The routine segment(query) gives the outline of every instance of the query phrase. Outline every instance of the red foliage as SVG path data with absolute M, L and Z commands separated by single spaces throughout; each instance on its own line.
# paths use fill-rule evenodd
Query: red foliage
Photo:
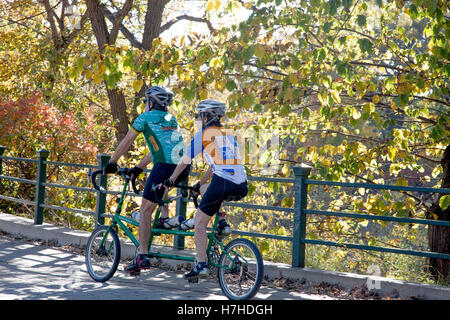
M 3 101 L 0 97 L 0 144 L 6 146 L 9 152 L 14 155 L 30 158 L 36 158 L 36 151 L 43 148 L 50 151 L 50 158 L 58 161 L 77 162 L 94 162 L 98 150 L 90 141 L 94 128 L 95 121 L 93 115 L 86 111 L 81 118 L 72 111 L 66 111 L 62 112 L 56 108 L 43 103 L 39 92 L 25 98 L 20 98 L 15 101 Z

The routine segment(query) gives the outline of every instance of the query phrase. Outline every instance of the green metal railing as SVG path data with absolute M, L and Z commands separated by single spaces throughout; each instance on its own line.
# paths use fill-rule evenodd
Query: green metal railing
M 375 246 L 310 239 L 306 238 L 307 215 L 319 215 L 360 219 L 387 221 L 402 223 L 409 223 L 450 227 L 449 221 L 397 217 L 344 212 L 339 212 L 307 209 L 308 185 L 319 185 L 358 188 L 450 194 L 450 189 L 387 185 L 381 185 L 362 183 L 349 183 L 313 180 L 308 179 L 312 168 L 304 164 L 293 167 L 295 179 L 267 177 L 248 177 L 248 181 L 253 181 L 292 184 L 294 189 L 294 208 L 278 206 L 260 205 L 242 202 L 225 202 L 224 206 L 248 209 L 293 213 L 293 225 L 292 236 L 288 236 L 233 230 L 233 233 L 239 235 L 288 241 L 292 243 L 292 266 L 299 267 L 305 267 L 305 248 L 306 244 L 342 247 L 354 249 L 374 251 L 442 259 L 450 259 L 450 254 Z M 74 167 L 97 170 L 102 168 L 108 163 L 110 156 L 103 154 L 97 155 L 97 165 L 88 165 L 48 161 L 49 152 L 45 150 L 38 150 L 36 159 L 30 159 L 4 156 L 5 147 L 0 146 L 0 182 L 6 180 L 34 185 L 36 188 L 34 201 L 20 199 L 0 194 L 0 199 L 34 206 L 34 224 L 43 224 L 43 213 L 44 209 L 60 210 L 94 216 L 95 224 L 103 224 L 105 217 L 110 217 L 106 212 L 106 198 L 108 194 L 117 195 L 119 191 L 109 191 L 101 193 L 92 188 L 73 186 L 46 182 L 47 165 L 53 165 Z M 86 192 L 95 192 L 97 196 L 96 201 L 95 211 L 77 209 L 52 205 L 45 203 L 46 188 L 60 188 Z M 6 176 L 2 174 L 2 160 L 21 161 L 37 164 L 37 176 L 35 180 Z M 176 203 L 176 214 L 186 216 L 187 203 L 182 199 L 178 199 Z M 184 249 L 184 237 L 177 235 L 174 239 L 174 247 L 178 249 Z M 100 184 L 103 188 L 107 189 L 107 181 L 106 176 L 101 176 Z M 132 196 L 139 197 L 133 193 L 128 194 Z

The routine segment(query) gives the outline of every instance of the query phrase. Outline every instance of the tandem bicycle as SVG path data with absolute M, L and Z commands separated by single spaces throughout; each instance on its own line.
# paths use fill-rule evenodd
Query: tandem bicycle
M 244 238 L 236 238 L 225 245 L 217 232 L 220 214 L 216 214 L 212 228 L 207 233 L 208 242 L 207 246 L 208 266 L 211 274 L 217 277 L 220 288 L 227 298 L 234 300 L 245 300 L 253 298 L 260 288 L 264 272 L 263 260 L 260 251 L 252 241 Z M 127 225 L 139 226 L 139 221 L 122 214 L 122 208 L 130 183 L 135 194 L 140 194 L 135 185 L 135 177 L 131 178 L 130 168 L 119 168 L 117 173 L 123 180 L 123 187 L 120 195 L 116 200 L 118 205 L 109 225 L 103 225 L 97 226 L 88 239 L 85 255 L 85 261 L 89 275 L 95 281 L 104 282 L 110 279 L 118 268 L 121 253 L 119 235 L 120 228 L 138 249 L 139 242 Z M 169 259 L 194 262 L 195 258 L 188 255 L 176 255 L 152 251 L 152 243 L 155 236 L 166 234 L 193 237 L 195 232 L 178 229 L 157 229 L 157 223 L 163 206 L 180 198 L 187 200 L 192 200 L 196 208 L 198 207 L 197 196 L 194 192 L 195 188 L 186 185 L 178 184 L 173 187 L 183 190 L 180 195 L 169 197 L 165 200 L 158 199 L 158 206 L 152 226 L 149 243 L 149 258 Z M 97 192 L 107 193 L 105 189 L 97 185 L 96 176 L 103 173 L 102 169 L 89 173 L 89 178 Z M 198 278 L 188 280 L 190 282 L 198 282 Z

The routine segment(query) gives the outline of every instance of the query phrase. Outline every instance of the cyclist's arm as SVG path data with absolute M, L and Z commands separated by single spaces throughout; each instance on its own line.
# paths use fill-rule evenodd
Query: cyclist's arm
M 136 166 L 141 169 L 145 169 L 152 161 L 151 153 L 148 153 Z
M 131 145 L 134 141 L 138 134 L 138 132 L 134 130 L 130 129 L 125 137 L 120 143 L 110 160 L 109 162 L 112 163 L 117 163 L 121 156 L 127 152 Z
M 192 159 L 187 155 L 183 155 L 180 160 L 170 178 L 172 181 L 176 181 L 176 180 L 178 177 L 183 171 L 191 162 Z
M 169 179 L 173 181 L 172 182 L 176 181 L 176 180 L 181 173 L 191 162 L 194 157 L 203 151 L 202 142 L 202 132 L 199 132 L 195 134 L 195 135 L 187 149 L 186 153 L 182 156 L 177 165 L 177 166 Z
M 210 166 L 203 176 L 201 180 L 200 181 L 200 185 L 203 185 L 207 183 L 211 177 L 213 173 L 213 171 L 212 166 Z

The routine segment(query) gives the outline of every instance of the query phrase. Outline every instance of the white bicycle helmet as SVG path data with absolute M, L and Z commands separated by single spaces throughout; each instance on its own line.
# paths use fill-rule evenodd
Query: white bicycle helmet
M 222 117 L 225 116 L 225 111 L 226 107 L 225 103 L 210 99 L 205 99 L 207 100 L 203 100 L 197 105 L 196 110 L 201 114 L 207 114 L 212 118 Z
M 151 86 L 145 93 L 145 98 L 146 96 L 145 103 L 147 103 L 151 99 L 158 103 L 161 108 L 165 109 L 172 103 L 173 97 L 173 93 L 172 93 L 164 88 L 159 86 Z

